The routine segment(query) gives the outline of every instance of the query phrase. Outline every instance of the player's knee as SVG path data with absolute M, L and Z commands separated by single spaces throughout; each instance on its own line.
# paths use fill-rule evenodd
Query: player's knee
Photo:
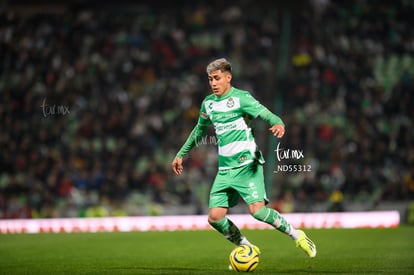
M 262 202 L 257 202 L 253 203 L 248 206 L 249 212 L 253 217 L 255 214 L 256 213 L 261 210 L 261 209 L 265 207 L 264 203 Z
M 264 221 L 265 220 L 267 215 L 268 215 L 268 212 L 266 207 L 263 207 L 258 210 L 250 214 L 254 217 L 254 218 L 260 221 Z
M 223 217 L 224 219 L 224 216 L 219 214 L 211 213 L 208 216 L 208 222 L 211 223 L 209 224 L 214 223 L 222 219 Z
M 218 221 L 222 219 L 226 216 L 227 213 L 227 209 L 225 208 L 212 208 L 209 210 L 208 217 L 208 221 L 210 224 Z

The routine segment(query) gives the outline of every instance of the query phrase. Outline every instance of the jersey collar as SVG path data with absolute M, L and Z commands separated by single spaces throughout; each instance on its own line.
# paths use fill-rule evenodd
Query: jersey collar
M 226 93 L 223 95 L 219 97 L 220 96 L 215 96 L 215 99 L 218 100 L 226 99 L 230 97 L 234 90 L 234 88 L 235 87 L 231 86 L 230 90 Z

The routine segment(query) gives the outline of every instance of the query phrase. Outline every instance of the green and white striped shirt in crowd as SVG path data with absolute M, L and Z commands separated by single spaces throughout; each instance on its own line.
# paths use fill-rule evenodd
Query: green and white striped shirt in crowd
M 231 169 L 243 166 L 253 162 L 255 160 L 264 163 L 262 155 L 255 141 L 251 126 L 252 119 L 259 117 L 266 121 L 272 126 L 276 124 L 284 124 L 280 117 L 272 113 L 258 101 L 247 91 L 242 90 L 232 87 L 230 91 L 218 98 L 215 94 L 208 95 L 203 101 L 201 105 L 199 118 L 197 124 L 178 153 L 176 157 L 182 157 L 188 153 L 206 133 L 208 126 L 213 124 L 218 142 L 218 162 L 219 170 Z

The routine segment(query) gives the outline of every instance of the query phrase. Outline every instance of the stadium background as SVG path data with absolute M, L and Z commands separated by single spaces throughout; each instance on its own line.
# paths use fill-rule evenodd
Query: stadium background
M 414 60 L 413 1 L 291 1 L 283 4 L 270 1 L 247 1 L 177 1 L 165 4 L 158 1 L 119 1 L 115 2 L 72 1 L 2 1 L 0 9 L 0 217 L 4 219 L 29 218 L 179 214 L 200 214 L 206 211 L 208 191 L 216 170 L 216 150 L 213 133 L 188 156 L 183 177 L 172 176 L 170 163 L 196 121 L 200 102 L 208 92 L 205 65 L 218 55 L 228 57 L 234 65 L 234 86 L 251 90 L 258 99 L 286 121 L 287 133 L 281 144 L 282 148 L 303 151 L 304 159 L 283 161 L 285 165 L 296 163 L 311 165 L 311 173 L 272 172 L 276 167 L 276 140 L 270 138 L 265 125 L 258 121 L 256 135 L 267 160 L 266 175 L 272 206 L 283 212 L 344 211 L 395 208 L 406 212 L 414 195 L 414 134 L 413 130 L 414 104 L 413 90 Z

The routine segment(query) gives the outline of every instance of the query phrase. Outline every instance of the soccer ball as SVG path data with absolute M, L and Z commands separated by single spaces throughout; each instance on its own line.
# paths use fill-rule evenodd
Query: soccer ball
M 232 270 L 239 272 L 250 272 L 254 271 L 257 267 L 259 262 L 259 254 L 258 250 L 254 249 L 251 247 L 247 245 L 242 245 L 238 246 L 232 250 L 229 256 L 230 265 Z

